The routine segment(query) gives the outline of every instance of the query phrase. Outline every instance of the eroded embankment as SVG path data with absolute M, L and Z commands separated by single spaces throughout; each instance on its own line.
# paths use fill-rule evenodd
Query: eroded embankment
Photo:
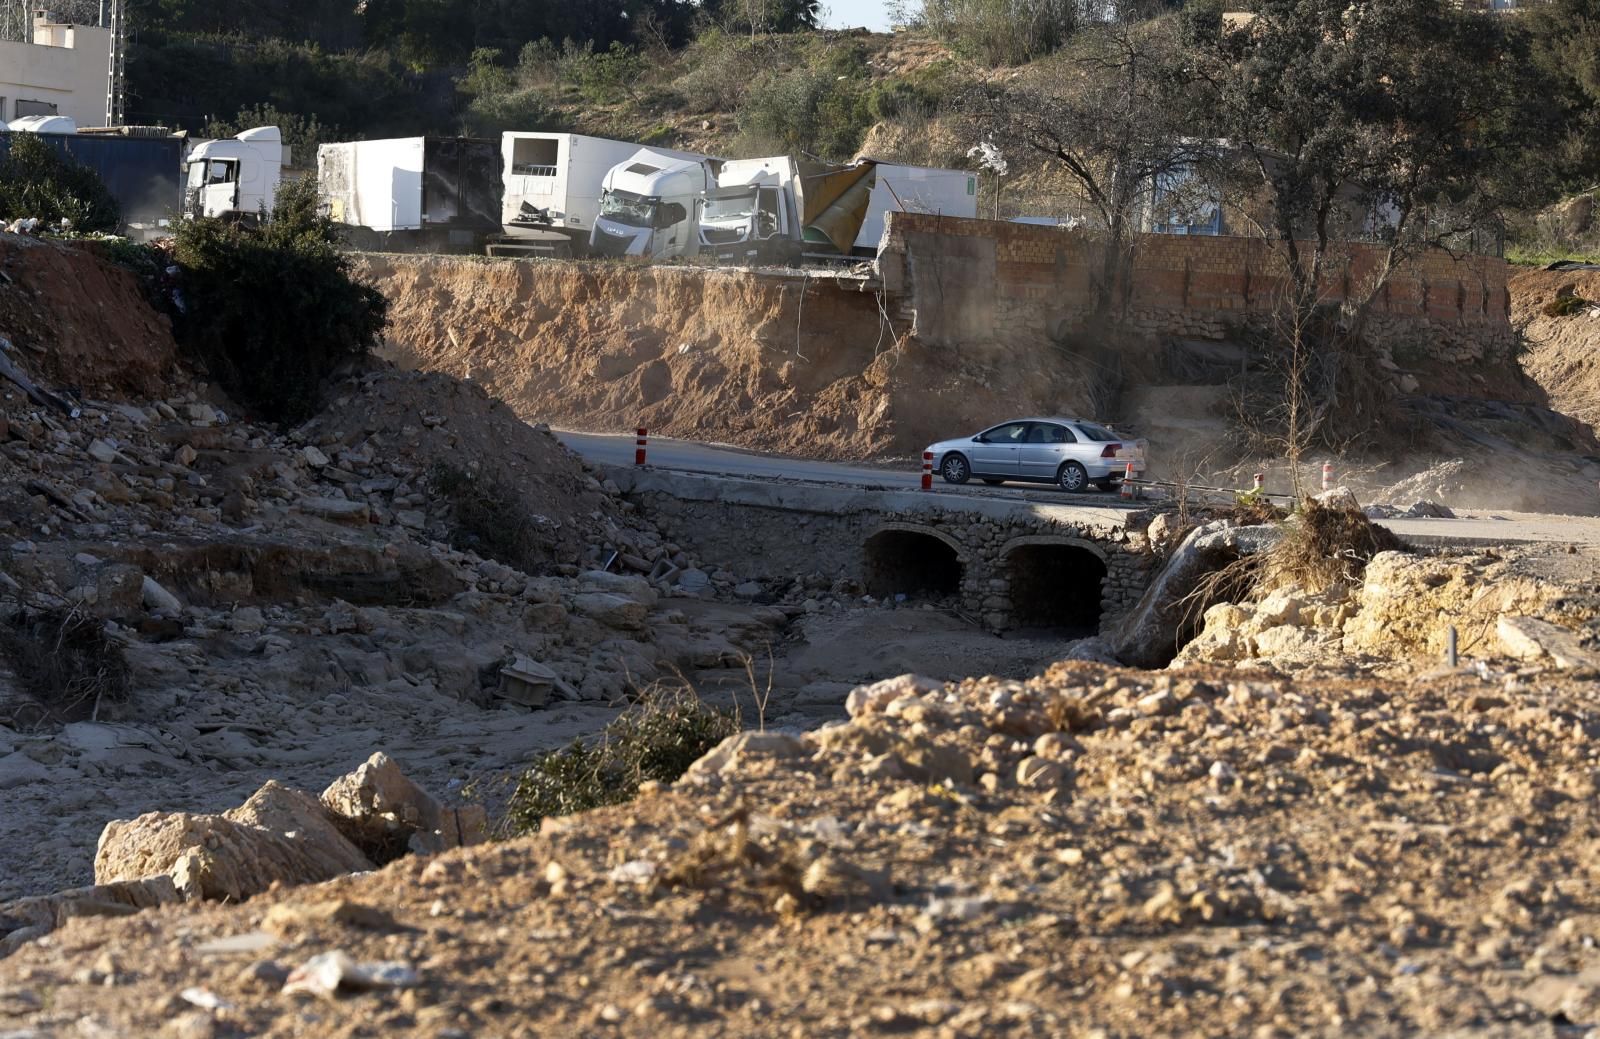
M 1512 318 L 1528 346 L 1521 361 L 1527 374 L 1544 389 L 1553 408 L 1593 426 L 1600 423 L 1600 322 L 1596 316 L 1600 312 L 1600 290 L 1600 271 L 1525 271 L 1510 281 L 1513 309 Z
M 585 431 L 630 431 L 641 423 L 656 433 L 832 458 L 858 458 L 919 451 L 927 442 L 991 423 L 996 415 L 1083 408 L 1081 381 L 1058 357 L 1012 357 L 977 371 L 969 358 L 918 343 L 902 320 L 884 315 L 876 295 L 845 279 L 691 268 L 372 255 L 358 258 L 358 270 L 392 300 L 387 355 L 400 364 L 472 378 L 526 416 Z

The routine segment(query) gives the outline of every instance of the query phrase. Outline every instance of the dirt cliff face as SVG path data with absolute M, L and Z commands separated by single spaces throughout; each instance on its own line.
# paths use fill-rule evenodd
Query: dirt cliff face
M 1522 360 L 1525 371 L 1549 396 L 1551 407 L 1593 426 L 1600 424 L 1600 318 L 1600 271 L 1534 271 L 1520 273 L 1511 282 L 1513 309 L 1512 319 L 1529 346 Z M 1576 301 L 1561 308 L 1566 313 L 1550 314 L 1544 310 L 1567 297 Z
M 129 394 L 157 393 L 177 354 L 169 320 L 150 305 L 136 276 L 129 270 L 93 255 L 86 248 L 0 233 L 0 334 L 24 351 L 25 368 L 55 384 L 119 399 Z
M 955 352 L 929 348 L 908 337 L 910 329 L 880 311 L 876 295 L 830 277 L 776 277 L 743 271 L 664 266 L 580 264 L 383 255 L 360 256 L 357 270 L 391 299 L 388 355 L 399 364 L 472 378 L 525 416 L 584 431 L 627 432 L 642 424 L 656 433 L 829 458 L 857 458 L 918 452 L 927 444 L 1021 414 L 1080 408 L 1077 386 L 1059 366 L 1009 359 L 978 370 Z

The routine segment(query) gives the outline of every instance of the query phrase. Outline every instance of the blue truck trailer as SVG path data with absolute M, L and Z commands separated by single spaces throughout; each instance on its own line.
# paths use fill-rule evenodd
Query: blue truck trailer
M 164 221 L 178 217 L 182 201 L 181 186 L 185 140 L 181 135 L 130 132 L 46 133 L 36 135 L 63 156 L 95 170 L 119 204 L 125 231 L 153 231 Z M 0 160 L 9 153 L 11 141 L 18 131 L 0 130 Z M 15 219 L 29 214 L 4 214 Z

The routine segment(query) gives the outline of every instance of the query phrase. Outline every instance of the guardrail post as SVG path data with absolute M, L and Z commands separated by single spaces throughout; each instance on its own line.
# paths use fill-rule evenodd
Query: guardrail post
M 929 493 L 932 489 L 932 471 L 933 453 L 924 451 L 923 456 L 921 478 L 921 490 Z
M 647 437 L 647 429 L 641 426 L 636 429 L 636 447 L 634 465 L 643 467 L 646 463 Z

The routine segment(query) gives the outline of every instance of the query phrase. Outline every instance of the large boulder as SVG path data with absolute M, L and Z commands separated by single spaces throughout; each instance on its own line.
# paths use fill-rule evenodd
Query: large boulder
M 580 615 L 592 619 L 605 626 L 624 631 L 642 630 L 649 610 L 646 604 L 630 597 L 609 592 L 589 592 L 576 595 L 573 604 L 575 611 Z
M 1136 606 L 1116 627 L 1107 639 L 1118 660 L 1127 665 L 1144 668 L 1162 668 L 1177 655 L 1180 645 L 1201 628 L 1205 609 L 1212 604 L 1197 594 L 1209 576 L 1241 558 L 1265 551 L 1283 536 L 1277 526 L 1234 526 L 1223 520 L 1194 529 L 1183 541 L 1149 587 Z
M 221 815 L 151 812 L 132 820 L 114 820 L 107 824 L 99 840 L 95 861 L 95 882 L 102 885 L 163 875 L 170 876 L 180 892 L 189 898 L 240 901 L 266 890 L 275 883 L 294 885 L 326 881 L 347 871 L 339 861 L 321 856 L 317 847 L 309 841 L 235 822 Z
M 408 852 L 427 854 L 483 842 L 487 829 L 486 811 L 481 805 L 448 809 L 406 777 L 394 760 L 378 751 L 355 771 L 336 780 L 321 794 L 321 802 L 343 834 L 377 861 L 387 862 Z

